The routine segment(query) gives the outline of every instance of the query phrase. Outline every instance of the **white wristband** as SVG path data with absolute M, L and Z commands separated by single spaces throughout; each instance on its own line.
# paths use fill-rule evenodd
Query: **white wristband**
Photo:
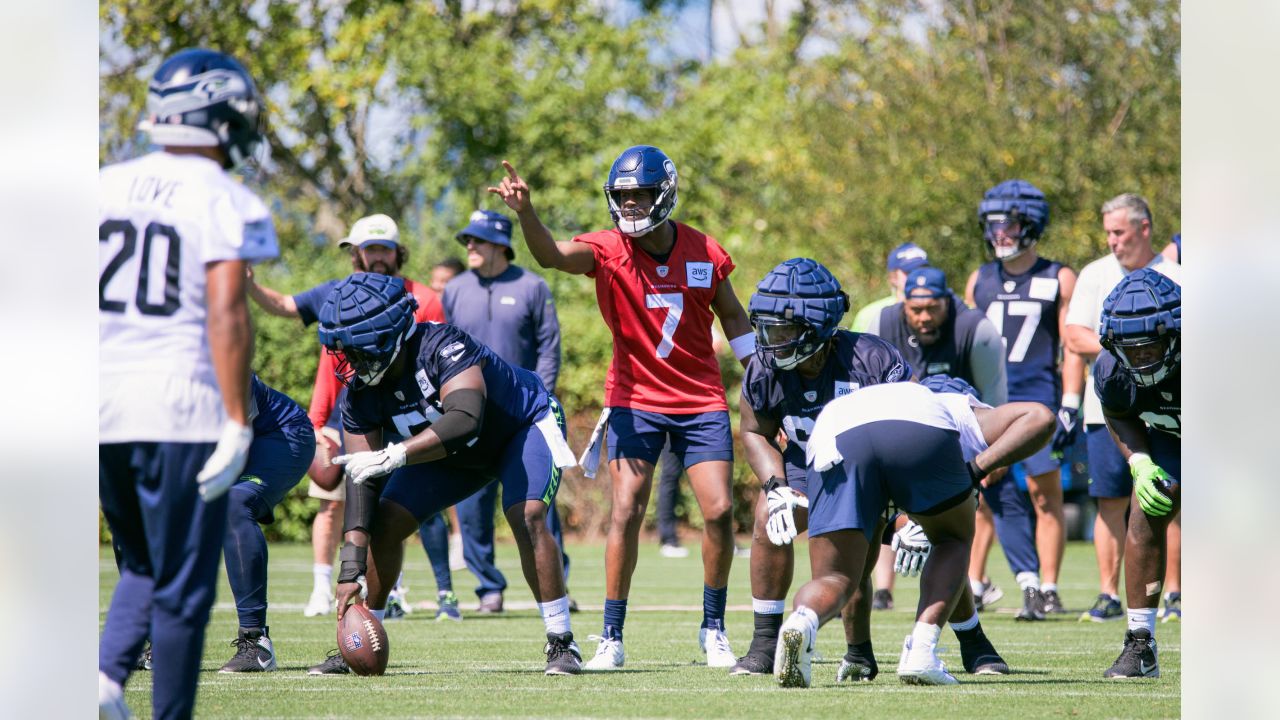
M 1061 407 L 1071 409 L 1079 409 L 1081 404 L 1081 395 L 1078 393 L 1063 393 L 1061 400 Z
M 1150 461 L 1150 456 L 1145 453 L 1132 453 L 1127 461 L 1131 467 L 1141 461 Z
M 754 333 L 748 333 L 740 336 L 729 341 L 732 350 L 739 361 L 751 355 L 755 352 L 756 344 L 756 339 Z

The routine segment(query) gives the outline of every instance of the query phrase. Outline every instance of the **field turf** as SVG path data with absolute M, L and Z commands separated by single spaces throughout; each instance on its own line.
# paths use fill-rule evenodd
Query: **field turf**
M 950 689 L 902 686 L 893 674 L 902 640 L 912 627 L 918 581 L 899 578 L 895 610 L 873 614 L 873 641 L 882 674 L 873 683 L 836 686 L 834 676 L 845 647 L 839 620 L 822 628 L 817 647 L 824 659 L 814 665 L 814 688 L 782 691 L 771 677 L 729 677 L 724 670 L 705 668 L 697 643 L 703 576 L 696 546 L 688 559 L 665 559 L 652 541 L 642 546 L 625 631 L 627 659 L 623 672 L 565 677 L 544 677 L 543 627 L 520 572 L 514 544 L 499 545 L 499 565 L 508 578 L 507 612 L 500 616 L 475 615 L 474 579 L 466 570 L 453 573 L 465 620 L 460 623 L 436 623 L 427 604 L 436 593 L 425 556 L 417 545 L 406 551 L 410 603 L 421 606 L 406 618 L 386 623 L 391 643 L 390 666 L 386 677 L 308 676 L 305 670 L 336 646 L 334 617 L 304 618 L 301 612 L 312 583 L 309 545 L 273 545 L 270 550 L 269 623 L 280 667 L 274 674 L 222 675 L 216 671 L 232 654 L 237 622 L 229 588 L 223 583 L 206 639 L 197 718 L 440 717 L 501 718 L 760 718 L 771 720 L 832 717 L 995 718 L 1007 717 L 1122 718 L 1174 717 L 1180 714 L 1180 626 L 1176 623 L 1158 625 L 1161 680 L 1104 681 L 1101 674 L 1120 652 L 1124 620 L 1101 624 L 1076 622 L 1096 594 L 1096 573 L 1091 545 L 1069 543 L 1060 592 L 1071 614 L 1040 623 L 1015 623 L 1013 612 L 1021 600 L 998 548 L 991 555 L 990 572 L 1006 596 L 981 618 L 987 633 L 1013 669 L 1013 675 L 974 677 L 963 673 L 953 632 L 944 628 L 940 655 L 963 683 Z M 583 611 L 573 616 L 574 633 L 587 658 L 596 646 L 586 636 L 600 631 L 604 578 L 602 544 L 572 544 L 570 589 Z M 736 558 L 731 576 L 727 630 L 736 652 L 746 651 L 752 628 L 747 558 Z M 150 673 L 137 672 L 126 687 L 126 699 L 135 715 L 150 718 Z M 109 547 L 100 549 L 100 624 L 117 576 Z M 808 577 L 804 540 L 799 542 L 798 576 Z

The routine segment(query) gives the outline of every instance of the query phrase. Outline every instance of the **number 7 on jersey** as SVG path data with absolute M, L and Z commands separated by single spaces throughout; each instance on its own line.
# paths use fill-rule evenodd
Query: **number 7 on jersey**
M 674 347 L 673 337 L 683 313 L 683 293 L 662 293 L 660 294 L 646 294 L 645 299 L 647 308 L 652 309 L 666 308 L 667 313 L 661 328 L 661 339 L 656 349 L 656 357 L 661 358 L 667 358 Z

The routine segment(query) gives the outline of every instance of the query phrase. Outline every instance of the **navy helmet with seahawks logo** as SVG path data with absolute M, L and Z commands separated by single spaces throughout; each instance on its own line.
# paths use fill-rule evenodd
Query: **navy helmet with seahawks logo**
M 780 370 L 790 370 L 814 355 L 833 337 L 850 305 L 848 295 L 842 290 L 839 282 L 823 265 L 809 258 L 792 258 L 775 267 L 760 282 L 748 305 L 749 316 L 757 337 L 756 353 L 762 364 Z
M 1142 268 L 1127 275 L 1105 299 L 1100 320 L 1100 342 L 1103 348 L 1113 354 L 1139 386 L 1151 387 L 1163 380 L 1180 362 L 1181 298 L 1180 286 L 1168 277 L 1150 268 Z
M 342 383 L 355 389 L 364 386 L 375 386 L 380 382 L 401 348 L 401 344 L 411 333 L 415 325 L 416 299 L 406 290 L 403 278 L 374 273 L 354 273 L 336 285 L 322 307 L 319 316 L 318 336 L 321 343 L 338 361 L 335 373 Z
M 1008 260 L 1018 256 L 1037 242 L 1043 233 L 1049 221 L 1049 205 L 1043 192 L 1027 181 L 1012 179 L 1000 183 L 986 191 L 978 209 L 979 224 L 988 252 L 1000 260 Z M 1016 245 L 1012 247 L 1003 247 L 997 244 L 997 233 L 1002 232 L 1016 240 Z
M 225 168 L 236 167 L 254 156 L 263 138 L 263 113 L 262 104 L 253 80 L 241 64 L 225 53 L 204 49 L 186 49 L 170 57 L 160 65 L 148 87 L 147 115 L 139 124 L 139 130 L 147 132 L 154 143 L 163 146 L 202 147 L 219 147 L 226 156 Z
M 632 237 L 641 237 L 665 223 L 676 206 L 678 177 L 674 163 L 657 146 L 639 145 L 626 149 L 612 164 L 604 189 L 611 218 L 620 231 Z M 652 194 L 652 204 L 647 210 L 632 212 L 624 208 L 621 193 L 629 190 L 649 190 Z

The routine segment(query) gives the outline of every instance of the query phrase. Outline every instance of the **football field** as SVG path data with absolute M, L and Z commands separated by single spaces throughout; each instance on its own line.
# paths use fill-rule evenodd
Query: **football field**
M 756 718 L 771 720 L 865 717 L 973 718 L 1028 717 L 1113 718 L 1177 717 L 1180 713 L 1180 625 L 1173 623 L 1158 626 L 1161 680 L 1104 681 L 1101 675 L 1121 651 L 1123 620 L 1102 624 L 1076 622 L 1097 594 L 1092 545 L 1069 542 L 1060 592 L 1071 613 L 1039 623 L 1015 623 L 1013 612 L 1021 604 L 1017 588 L 997 547 L 991 555 L 990 575 L 1006 596 L 981 617 L 986 632 L 1013 670 L 1012 675 L 975 677 L 962 673 L 958 646 L 950 629 L 944 629 L 939 655 L 962 683 L 954 687 L 913 687 L 900 684 L 893 673 L 903 638 L 912 626 L 918 581 L 899 578 L 895 609 L 873 614 L 873 640 L 881 673 L 873 683 L 836 685 L 833 678 L 846 646 L 838 619 L 819 633 L 813 688 L 782 691 L 771 676 L 728 677 L 726 670 L 705 668 L 697 642 L 703 576 L 696 545 L 687 559 L 662 558 L 654 541 L 642 545 L 625 628 L 626 668 L 618 673 L 544 677 L 543 626 L 521 574 L 514 544 L 499 544 L 499 565 L 508 578 L 507 611 L 499 616 L 475 615 L 474 579 L 467 570 L 453 572 L 465 619 L 460 623 L 434 622 L 435 587 L 424 552 L 415 544 L 407 550 L 406 577 L 414 613 L 386 624 L 391 646 L 390 664 L 385 677 L 307 676 L 306 669 L 336 647 L 334 615 L 305 619 L 301 611 L 312 585 L 310 546 L 273 544 L 270 551 L 269 625 L 280 669 L 274 673 L 227 675 L 216 671 L 232 654 L 237 621 L 229 588 L 223 583 L 207 635 L 197 712 L 201 718 L 432 717 L 507 718 L 623 717 Z M 570 592 L 583 609 L 572 617 L 575 636 L 588 659 L 595 646 L 586 636 L 600 631 L 604 581 L 603 544 L 571 544 Z M 736 558 L 730 582 L 727 631 L 736 653 L 745 653 L 752 631 L 747 558 Z M 150 676 L 138 671 L 126 687 L 126 701 L 138 717 L 150 717 Z M 100 626 L 117 576 L 112 552 L 100 549 Z M 798 580 L 809 576 L 804 540 L 798 542 Z

